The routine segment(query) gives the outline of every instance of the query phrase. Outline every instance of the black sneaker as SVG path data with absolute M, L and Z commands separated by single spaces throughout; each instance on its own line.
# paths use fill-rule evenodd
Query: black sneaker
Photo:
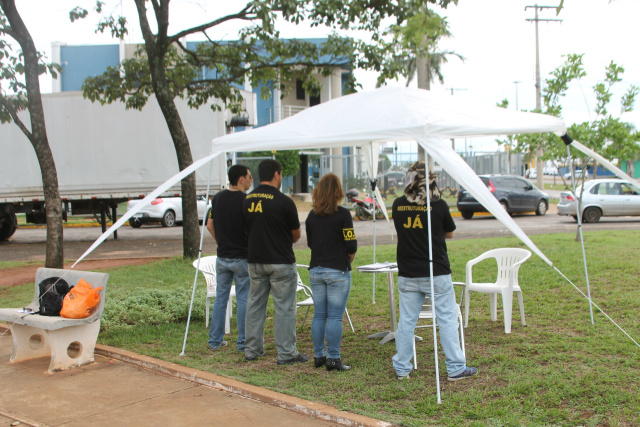
M 326 367 L 327 371 L 337 370 L 340 371 L 346 371 L 351 369 L 351 366 L 347 365 L 346 365 L 342 362 L 340 358 L 336 359 L 327 358 L 326 363 Z
M 280 365 L 286 365 L 300 363 L 304 363 L 306 362 L 310 359 L 307 355 L 299 353 L 296 357 L 290 359 L 284 360 L 278 360 L 277 364 Z
M 254 356 L 249 356 L 245 355 L 244 359 L 247 361 L 254 361 L 263 356 L 267 353 L 266 352 L 264 349 L 258 355 Z
M 317 368 L 324 366 L 326 364 L 327 360 L 326 356 L 322 356 L 324 357 L 314 357 L 314 366 Z

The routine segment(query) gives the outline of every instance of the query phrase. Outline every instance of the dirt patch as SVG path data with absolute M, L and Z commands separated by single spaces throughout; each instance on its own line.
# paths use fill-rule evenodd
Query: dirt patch
M 87 271 L 94 270 L 98 270 L 131 265 L 141 265 L 165 259 L 161 257 L 152 257 L 148 258 L 111 259 L 81 261 L 74 269 Z M 32 266 L 25 266 L 3 269 L 0 276 L 0 287 L 6 287 L 19 285 L 34 282 L 35 278 L 36 270 L 45 265 L 34 265 Z M 63 267 L 69 269 L 73 263 L 65 263 Z

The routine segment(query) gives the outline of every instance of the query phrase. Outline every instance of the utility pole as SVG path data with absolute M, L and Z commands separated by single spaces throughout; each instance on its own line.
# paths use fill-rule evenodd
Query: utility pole
M 532 6 L 526 6 L 525 11 L 530 8 L 535 9 L 535 18 L 531 19 L 526 19 L 526 21 L 531 21 L 535 22 L 536 52 L 536 110 L 541 111 L 541 85 L 539 51 L 538 22 L 543 21 L 547 22 L 554 21 L 563 21 L 560 19 L 540 19 L 538 16 L 538 11 L 545 9 L 557 9 L 557 6 L 541 6 L 536 4 Z M 536 164 L 537 184 L 539 188 L 543 190 L 543 164 L 542 162 L 543 150 L 540 146 L 536 151 Z

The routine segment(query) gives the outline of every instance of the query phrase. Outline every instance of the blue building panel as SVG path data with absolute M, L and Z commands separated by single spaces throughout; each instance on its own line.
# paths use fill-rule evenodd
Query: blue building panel
M 273 117 L 272 119 L 274 105 L 273 92 L 273 85 L 270 81 L 267 85 L 261 85 L 257 87 L 253 88 L 253 92 L 256 93 L 257 105 L 257 109 L 256 113 L 258 122 L 256 127 L 264 126 L 273 122 Z M 264 99 L 262 96 L 263 87 L 266 92 L 267 90 L 270 95 L 268 99 Z
M 103 74 L 109 66 L 117 67 L 120 61 L 119 50 L 119 45 L 93 45 L 91 46 L 61 46 L 60 51 L 60 55 L 62 68 L 61 79 L 61 91 L 78 91 L 82 89 L 82 84 L 86 78 Z

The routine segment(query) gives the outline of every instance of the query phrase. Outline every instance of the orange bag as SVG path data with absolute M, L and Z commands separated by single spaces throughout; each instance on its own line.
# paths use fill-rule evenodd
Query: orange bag
M 77 285 L 72 288 L 65 296 L 63 300 L 62 310 L 60 312 L 61 317 L 78 319 L 90 316 L 100 301 L 100 296 L 99 292 L 103 287 L 94 288 L 81 278 Z

